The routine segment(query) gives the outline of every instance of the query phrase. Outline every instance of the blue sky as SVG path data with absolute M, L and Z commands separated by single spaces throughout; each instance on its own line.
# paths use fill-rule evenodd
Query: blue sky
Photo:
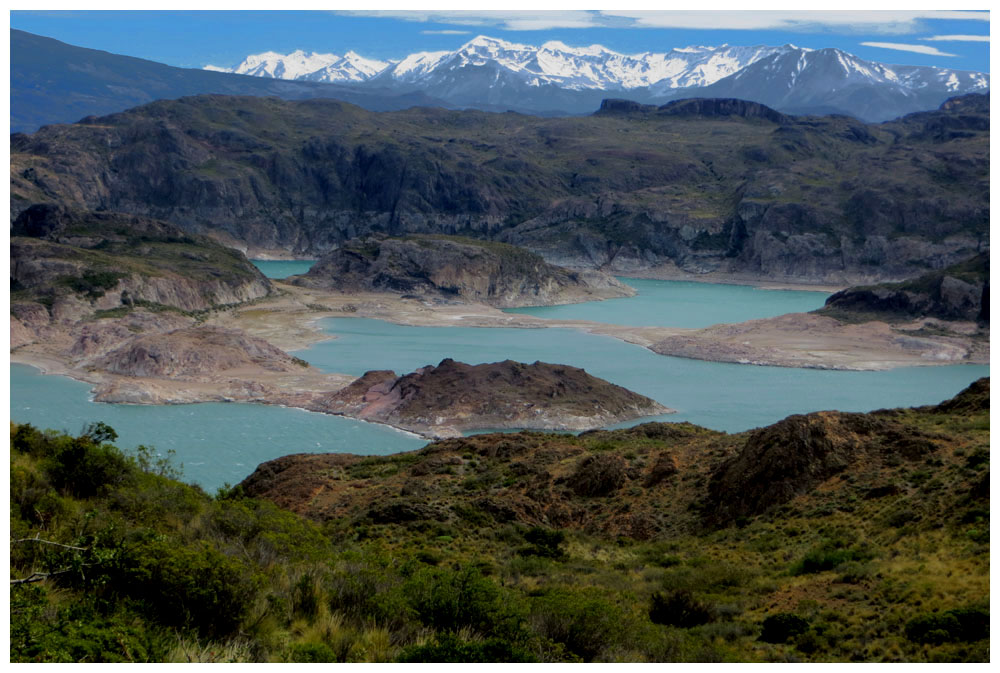
M 598 43 L 620 52 L 666 51 L 687 45 L 752 44 L 791 44 L 812 48 L 837 47 L 866 59 L 897 64 L 926 65 L 989 72 L 989 14 L 963 11 L 816 11 L 685 11 L 681 12 L 629 11 L 424 11 L 344 12 L 320 11 L 11 11 L 11 27 L 61 40 L 71 44 L 149 59 L 180 67 L 233 66 L 249 54 L 270 50 L 285 53 L 298 49 L 342 54 L 350 49 L 370 58 L 399 58 L 416 51 L 453 50 L 479 33 L 535 46 L 554 39 L 575 47 Z

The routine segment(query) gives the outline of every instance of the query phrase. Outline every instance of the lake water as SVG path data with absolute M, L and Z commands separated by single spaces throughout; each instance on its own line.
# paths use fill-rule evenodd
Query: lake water
M 989 375 L 989 367 L 965 365 L 905 368 L 882 372 L 846 372 L 737 365 L 667 357 L 609 337 L 565 329 L 407 327 L 361 317 L 323 320 L 322 327 L 338 337 L 295 353 L 324 371 L 360 375 L 371 369 L 391 369 L 401 374 L 448 357 L 472 364 L 511 359 L 530 363 L 538 360 L 581 367 L 590 373 L 650 397 L 679 412 L 654 420 L 687 421 L 732 433 L 769 424 L 791 414 L 828 409 L 866 411 L 878 408 L 932 404 L 952 396 L 977 378 Z M 77 433 L 89 422 L 104 421 L 119 431 L 119 445 L 130 448 L 140 444 L 176 450 L 176 461 L 184 464 L 184 477 L 212 491 L 225 482 L 238 483 L 262 461 L 297 452 L 342 452 L 379 455 L 418 448 L 427 442 L 389 427 L 292 409 L 259 405 L 222 403 L 168 406 L 110 405 L 89 402 L 89 385 L 62 377 L 44 376 L 27 366 L 11 365 L 11 420 Z M 574 309 L 573 317 L 636 325 L 674 324 L 682 319 L 702 324 L 766 316 L 777 304 L 813 301 L 813 306 L 777 309 L 777 313 L 812 308 L 823 303 L 822 293 L 788 293 L 806 297 L 782 297 L 785 291 L 760 291 L 734 286 L 631 280 L 641 289 L 639 297 L 558 308 Z M 654 307 L 687 305 L 692 315 L 664 319 L 670 314 Z M 604 307 L 613 303 L 640 308 L 632 313 Z M 270 265 L 306 263 L 266 262 Z
M 585 320 L 630 326 L 661 326 L 698 328 L 720 323 L 731 323 L 798 312 L 807 312 L 822 307 L 829 293 L 814 291 L 765 290 L 747 286 L 626 278 L 618 279 L 638 290 L 637 296 L 576 304 L 508 309 L 508 313 L 525 314 L 548 319 Z
M 324 371 L 360 375 L 371 369 L 390 369 L 402 374 L 449 357 L 472 365 L 508 359 L 529 363 L 539 361 L 571 365 L 654 399 L 678 412 L 655 420 L 688 421 L 716 429 L 733 432 L 769 424 L 791 414 L 830 409 L 864 411 L 891 406 L 907 406 L 936 403 L 954 395 L 977 378 L 988 375 L 990 367 L 969 365 L 901 368 L 882 372 L 854 372 L 753 366 L 711 362 L 663 356 L 613 338 L 569 329 L 463 328 L 408 327 L 364 318 L 332 318 L 321 322 L 324 329 L 338 337 L 295 353 Z
M 276 279 L 282 279 L 292 275 L 298 275 L 306 273 L 315 264 L 316 260 L 250 260 L 266 277 Z

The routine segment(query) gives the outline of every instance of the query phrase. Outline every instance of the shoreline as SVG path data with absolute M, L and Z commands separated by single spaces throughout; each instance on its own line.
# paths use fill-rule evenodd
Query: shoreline
M 343 293 L 288 285 L 277 280 L 278 294 L 249 305 L 228 308 L 210 314 L 200 325 L 237 330 L 266 341 L 289 354 L 304 350 L 317 343 L 339 338 L 321 328 L 320 321 L 329 318 L 364 318 L 417 327 L 462 327 L 540 329 L 571 329 L 619 340 L 665 356 L 747 365 L 856 371 L 880 371 L 901 367 L 989 363 L 989 343 L 974 324 L 947 326 L 966 333 L 949 336 L 934 334 L 933 320 L 893 326 L 879 321 L 846 326 L 829 317 L 805 313 L 697 328 L 619 325 L 582 320 L 547 319 L 523 314 L 510 314 L 489 305 L 404 297 L 388 293 Z M 136 377 L 114 374 L 94 367 L 90 358 L 73 358 L 70 353 L 75 325 L 49 325 L 43 338 L 10 351 L 10 363 L 32 366 L 45 375 L 60 375 L 92 386 L 91 397 L 94 402 L 142 404 L 177 404 L 221 402 L 270 404 L 368 421 L 351 415 L 312 407 L 322 396 L 344 388 L 359 377 L 321 371 L 309 365 L 301 371 L 273 371 L 260 366 L 216 370 L 180 379 L 154 376 Z M 401 431 L 432 440 L 436 434 L 376 421 Z M 474 427 L 462 427 L 459 433 L 481 430 Z

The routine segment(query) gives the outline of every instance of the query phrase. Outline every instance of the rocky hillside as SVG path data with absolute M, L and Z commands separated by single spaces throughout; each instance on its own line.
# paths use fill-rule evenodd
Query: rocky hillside
M 640 417 L 669 413 L 669 409 L 648 398 L 588 374 L 580 368 L 543 363 L 525 364 L 508 360 L 491 364 L 471 365 L 445 358 L 438 366 L 428 366 L 401 377 L 390 371 L 370 371 L 342 390 L 312 404 L 310 408 L 388 424 L 429 436 L 457 436 L 462 430 L 516 428 L 559 430 L 586 430 Z
M 355 291 L 385 291 L 458 299 L 505 308 L 532 305 L 560 304 L 633 295 L 634 291 L 611 276 L 597 271 L 572 271 L 546 263 L 539 255 L 505 244 L 451 236 L 412 235 L 404 238 L 370 237 L 349 242 L 321 258 L 306 275 L 295 278 L 293 283 L 307 287 Z
M 988 455 L 989 380 L 983 378 L 952 399 L 938 406 L 867 413 L 822 412 L 790 417 L 766 428 L 730 435 L 683 423 L 650 423 L 623 430 L 590 432 L 578 436 L 531 433 L 481 435 L 438 441 L 416 452 L 377 457 L 331 454 L 293 455 L 264 463 L 241 485 L 248 493 L 319 520 L 342 518 L 354 522 L 384 523 L 455 522 L 473 516 L 487 525 L 515 522 L 645 539 L 693 532 L 716 526 L 743 525 L 750 518 L 772 516 L 778 521 L 806 511 L 852 511 L 877 504 L 878 517 L 916 521 L 941 511 L 957 512 L 988 499 L 989 475 L 971 468 Z
M 823 308 L 816 312 L 846 321 L 877 319 L 896 322 L 928 317 L 948 321 L 974 321 L 989 324 L 989 255 L 985 253 L 968 260 L 908 281 L 849 288 L 831 295 Z
M 269 282 L 243 255 L 202 236 L 189 234 L 165 222 L 117 213 L 78 211 L 43 203 L 23 211 L 11 227 L 11 302 L 17 308 L 12 315 L 39 318 L 31 304 L 55 318 L 73 321 L 99 311 L 127 311 L 136 306 L 192 311 L 252 301 L 266 296 L 274 290 Z
M 846 117 L 788 117 L 754 104 L 676 102 L 639 115 L 612 105 L 596 116 L 560 119 L 423 108 L 377 113 L 329 100 L 291 102 L 247 97 L 201 96 L 156 103 L 70 126 L 49 126 L 30 136 L 15 134 L 11 140 L 12 215 L 38 201 L 60 201 L 78 208 L 151 216 L 246 247 L 319 255 L 367 233 L 441 233 L 504 241 L 541 253 L 550 263 L 631 273 L 664 270 L 763 279 L 852 284 L 900 280 L 959 261 L 981 251 L 988 239 L 989 97 L 972 94 L 929 111 L 882 124 L 865 124 Z

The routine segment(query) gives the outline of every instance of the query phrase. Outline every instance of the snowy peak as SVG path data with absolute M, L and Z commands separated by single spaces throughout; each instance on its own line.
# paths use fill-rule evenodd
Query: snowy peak
M 365 81 L 387 67 L 390 63 L 364 58 L 352 51 L 342 56 L 331 53 L 318 53 L 296 50 L 287 55 L 271 51 L 249 55 L 238 65 L 232 68 L 225 68 L 209 65 L 204 69 L 220 72 L 228 72 L 253 76 L 280 79 L 328 82 L 356 82 Z

